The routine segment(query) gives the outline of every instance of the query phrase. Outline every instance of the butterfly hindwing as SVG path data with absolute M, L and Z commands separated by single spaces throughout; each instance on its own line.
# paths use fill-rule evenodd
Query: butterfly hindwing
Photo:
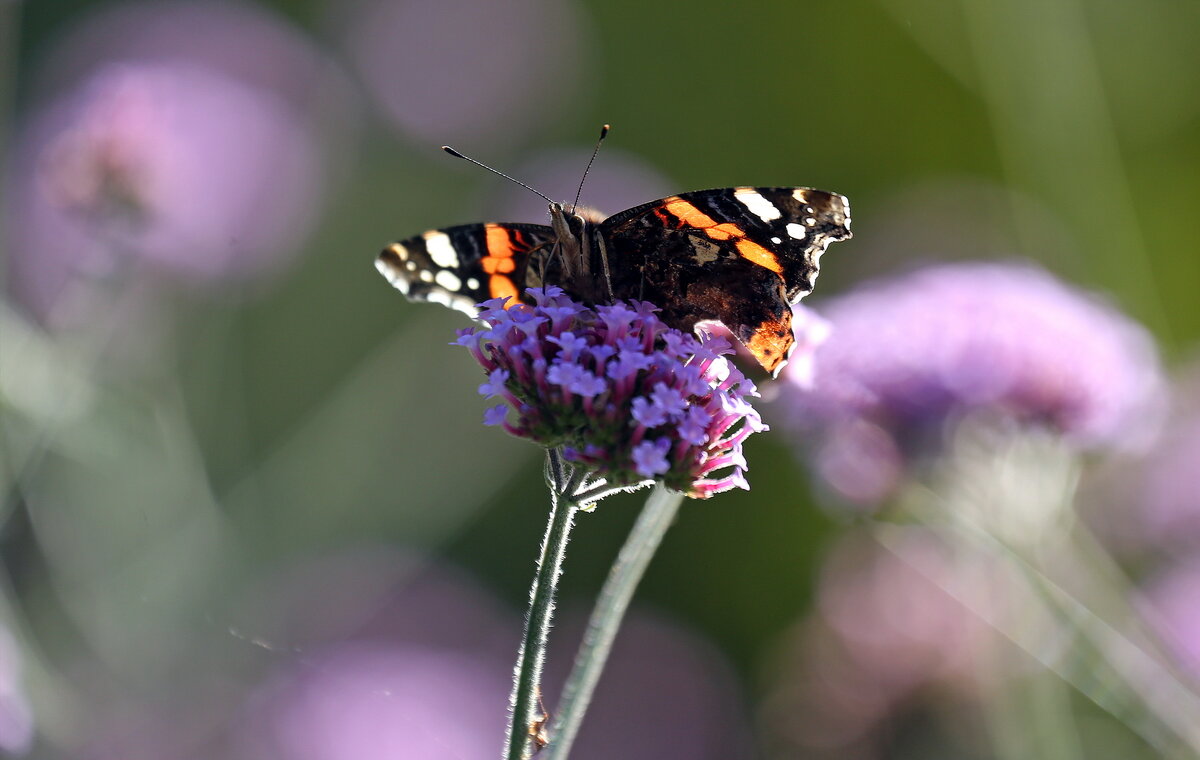
M 390 245 L 381 252 L 376 261 L 377 268 L 391 283 L 411 300 L 439 303 L 475 316 L 477 303 L 499 297 L 525 298 L 524 288 L 541 280 L 530 268 L 544 264 L 555 240 L 554 230 L 544 225 L 483 223 L 464 225 L 431 231 Z
M 741 187 L 685 193 L 644 204 L 606 219 L 599 227 L 613 274 L 613 289 L 619 296 L 644 298 L 662 307 L 664 321 L 685 330 L 705 320 L 720 321 L 742 341 L 765 369 L 773 373 L 783 366 L 794 343 L 791 327 L 791 305 L 811 291 L 819 268 L 819 258 L 829 243 L 849 237 L 849 208 L 844 196 L 806 188 L 759 188 Z

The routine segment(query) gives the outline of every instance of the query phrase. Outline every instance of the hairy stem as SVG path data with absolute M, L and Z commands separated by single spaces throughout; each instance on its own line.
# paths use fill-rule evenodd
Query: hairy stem
M 523 638 L 514 669 L 514 687 L 510 698 L 511 718 L 504 753 L 505 760 L 524 760 L 530 756 L 529 747 L 537 717 L 535 713 L 541 693 L 541 678 L 550 626 L 554 610 L 557 585 L 568 540 L 578 506 L 570 494 L 579 486 L 566 469 L 557 451 L 549 450 L 547 465 L 547 478 L 551 493 L 551 510 L 530 595 L 530 605 Z

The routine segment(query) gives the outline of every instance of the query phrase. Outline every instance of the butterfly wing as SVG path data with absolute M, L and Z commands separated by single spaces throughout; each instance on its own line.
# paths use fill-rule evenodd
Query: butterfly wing
M 524 298 L 525 288 L 542 284 L 541 273 L 548 261 L 556 238 L 552 228 L 543 225 L 486 223 L 465 225 L 431 231 L 390 245 L 379 254 L 375 266 L 385 278 L 411 300 L 439 303 L 475 317 L 477 303 L 499 297 Z
M 599 227 L 612 273 L 614 293 L 642 298 L 662 307 L 665 322 L 689 330 L 699 321 L 719 321 L 743 342 L 763 367 L 774 375 L 785 363 L 795 342 L 791 327 L 791 306 L 812 290 L 819 268 L 819 258 L 829 243 L 850 237 L 849 203 L 842 195 L 808 188 L 758 188 L 742 187 L 685 193 L 642 205 L 606 219 Z

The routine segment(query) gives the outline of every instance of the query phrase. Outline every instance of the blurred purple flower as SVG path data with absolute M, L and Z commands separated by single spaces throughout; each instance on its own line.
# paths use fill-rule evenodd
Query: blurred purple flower
M 0 626 L 0 753 L 7 755 L 23 754 L 29 750 L 33 742 L 34 724 L 32 711 L 25 695 L 21 680 L 21 666 L 19 650 L 17 644 L 7 630 Z
M 309 564 L 257 589 L 245 600 L 255 640 L 265 640 L 282 660 L 245 703 L 231 751 L 217 754 L 237 760 L 270 757 L 304 760 L 370 760 L 374 758 L 486 758 L 497 754 L 504 736 L 505 706 L 511 684 L 511 647 L 520 637 L 520 619 L 463 572 L 444 566 L 426 566 L 417 558 L 381 550 L 334 557 Z M 734 673 L 711 644 L 681 628 L 634 611 L 618 640 L 604 680 L 572 757 L 650 760 L 675 747 L 681 751 L 669 755 L 696 759 L 745 757 L 747 731 Z M 553 683 L 560 681 L 570 663 L 570 650 L 582 626 L 567 620 L 557 642 L 563 649 L 550 659 Z M 555 695 L 548 690 L 546 704 L 552 709 Z
M 463 329 L 456 343 L 468 348 L 490 377 L 479 391 L 486 396 L 503 396 L 517 416 L 515 424 L 501 418 L 498 407 L 488 411 L 487 424 L 502 424 L 509 433 L 551 447 L 563 447 L 566 459 L 586 466 L 615 487 L 657 479 L 698 499 L 735 487 L 747 488 L 742 443 L 751 433 L 766 429 L 748 399 L 757 395 L 754 385 L 724 358 L 733 351 L 727 340 L 706 336 L 700 339 L 666 327 L 653 313 L 656 309 L 648 303 L 617 303 L 591 309 L 571 301 L 558 287 L 528 290 L 537 303 L 504 308 L 505 298 L 481 304 L 481 326 Z
M 727 660 L 710 642 L 683 626 L 635 607 L 616 640 L 611 657 L 570 757 L 575 760 L 740 760 L 758 756 L 749 728 L 739 683 Z M 547 662 L 547 706 L 553 709 L 558 684 L 565 680 L 576 643 L 583 630 L 583 615 L 567 615 L 557 629 Z
M 1133 565 L 1158 564 L 1165 558 L 1187 556 L 1200 552 L 1200 470 L 1196 465 L 1200 458 L 1200 367 L 1191 367 L 1177 373 L 1172 382 L 1167 419 L 1150 446 L 1133 457 L 1114 458 L 1084 472 L 1080 503 L 1085 519 L 1107 546 Z
M 493 755 L 504 730 L 505 717 L 503 708 L 509 687 L 507 669 L 497 661 L 481 660 L 467 653 L 388 642 L 355 642 L 336 645 L 308 657 L 295 670 L 287 672 L 258 695 L 260 706 L 254 713 L 264 756 L 308 760 L 391 760 L 395 758 L 481 758 Z
M 824 480 L 843 496 L 857 502 L 871 503 L 890 495 L 910 462 L 939 448 L 945 425 L 965 416 L 997 415 L 1020 423 L 1047 427 L 1080 446 L 1117 445 L 1143 440 L 1155 414 L 1162 384 L 1154 344 L 1146 332 L 1102 301 L 1063 284 L 1035 267 L 1017 264 L 971 263 L 931 267 L 896 279 L 869 284 L 826 305 L 822 312 L 833 325 L 831 337 L 816 351 L 816 377 L 812 389 L 803 388 L 808 378 L 787 373 L 780 412 L 797 429 L 821 433 L 815 463 Z
M 1011 588 L 1004 585 L 994 568 L 967 556 L 929 532 L 914 529 L 901 536 L 894 552 L 881 546 L 865 533 L 850 533 L 836 545 L 822 567 L 815 615 L 800 627 L 776 669 L 778 674 L 764 703 L 763 713 L 771 740 L 780 756 L 873 758 L 890 755 L 874 745 L 887 740 L 881 728 L 905 709 L 916 695 L 938 689 L 950 693 L 957 704 L 977 691 L 977 681 L 991 659 L 983 656 L 1002 641 L 976 613 L 957 600 L 966 597 L 998 614 L 1012 603 Z
M 1163 570 L 1146 584 L 1140 595 L 1140 606 L 1151 625 L 1183 668 L 1196 680 L 1200 682 L 1200 554 L 1182 559 Z
M 1001 605 L 1003 596 L 990 587 L 988 571 L 976 560 L 956 555 L 954 547 L 943 544 L 931 533 L 913 532 L 906 536 L 901 555 L 883 548 L 864 534 L 852 534 L 837 546 L 822 567 L 817 606 L 823 622 L 845 646 L 847 655 L 882 689 L 896 695 L 912 690 L 927 680 L 947 677 L 971 679 L 981 640 L 991 629 L 955 598 L 955 592 L 970 588 L 974 599 L 988 599 L 993 607 Z
M 93 72 L 110 63 L 172 64 L 185 62 L 212 71 L 283 100 L 304 123 L 321 118 L 323 126 L 330 126 L 329 116 L 335 112 L 339 119 L 352 115 L 355 107 L 347 78 L 330 56 L 296 27 L 259 4 L 225 0 L 154 0 L 106 4 L 102 10 L 87 15 L 82 23 L 67 32 L 41 64 L 34 86 L 40 92 L 63 92 L 90 78 Z
M 1158 549 L 1200 548 L 1200 467 L 1200 415 L 1193 414 L 1175 422 L 1145 460 L 1140 493 L 1130 495 L 1138 504 L 1143 533 Z
M 496 753 L 505 729 L 504 707 L 511 684 L 511 645 L 519 635 L 519 620 L 464 572 L 413 556 L 380 548 L 312 560 L 253 590 L 245 601 L 247 619 L 240 623 L 288 657 L 256 689 L 244 708 L 233 758 L 285 757 L 297 760 L 369 760 L 373 758 L 486 757 Z
M 574 3 L 557 0 L 517 0 L 500 4 L 478 0 L 360 0 L 350 5 L 344 44 L 372 97 L 395 124 L 421 143 L 469 138 L 475 146 L 482 140 L 506 141 L 546 122 L 547 111 L 543 106 L 545 93 L 554 92 L 559 113 L 576 88 L 575 75 L 584 49 Z
M 249 23 L 239 28 L 236 5 L 169 3 L 157 9 L 135 6 L 102 16 L 68 39 L 61 55 L 72 64 L 52 63 L 46 80 L 61 80 L 58 96 L 35 113 L 22 128 L 6 186 L 4 210 L 14 286 L 21 299 L 37 313 L 48 318 L 59 296 L 78 278 L 99 278 L 137 263 L 151 270 L 201 279 L 252 274 L 277 265 L 293 254 L 318 212 L 323 174 L 312 122 L 299 91 L 286 92 L 283 80 L 261 57 L 288 51 L 287 32 L 271 27 L 263 13 L 243 11 Z M 305 63 L 310 74 L 316 63 L 300 54 L 300 44 L 291 39 L 294 55 L 270 62 L 270 66 Z M 234 28 L 239 32 L 201 40 L 199 32 Z M 160 38 L 147 38 L 147 28 L 160 33 Z

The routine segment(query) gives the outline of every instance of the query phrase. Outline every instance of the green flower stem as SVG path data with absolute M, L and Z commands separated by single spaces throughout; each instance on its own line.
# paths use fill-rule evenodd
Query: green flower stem
M 550 450 L 547 456 L 547 480 L 552 494 L 550 514 L 530 595 L 530 605 L 523 638 L 514 670 L 514 685 L 510 703 L 512 709 L 504 756 L 508 760 L 524 760 L 530 756 L 531 728 L 538 717 L 535 712 L 541 693 L 541 678 L 548 636 L 554 609 L 556 592 L 566 547 L 578 505 L 571 497 L 579 482 L 573 473 L 565 470 L 558 451 Z
M 566 760 L 581 724 L 623 618 L 634 592 L 665 533 L 673 521 L 683 498 L 683 494 L 668 490 L 660 484 L 655 487 L 618 556 L 601 591 L 587 627 L 571 673 L 566 683 L 556 719 L 551 731 L 546 760 Z

